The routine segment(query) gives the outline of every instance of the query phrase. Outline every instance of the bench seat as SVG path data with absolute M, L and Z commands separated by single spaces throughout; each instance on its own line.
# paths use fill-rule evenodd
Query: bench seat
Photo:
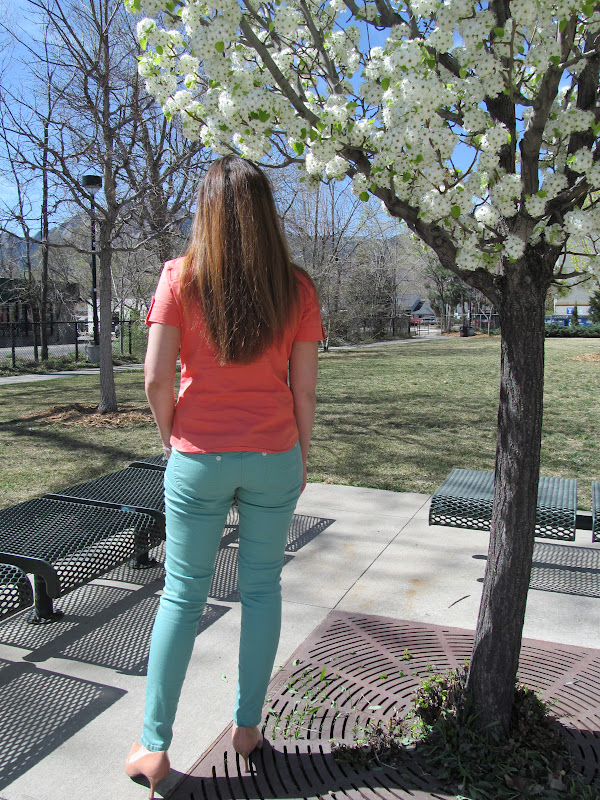
M 166 462 L 161 455 L 150 459 L 146 462 L 134 462 L 128 467 L 93 480 L 75 485 L 56 493 L 45 495 L 47 498 L 64 499 L 76 498 L 94 503 L 104 503 L 135 511 L 140 511 L 154 516 L 164 532 L 165 520 L 164 489 L 164 474 Z M 231 508 L 226 521 L 226 528 L 238 524 L 237 509 Z M 155 462 L 162 459 L 162 466 Z
M 20 504 L 0 510 L 0 563 L 10 564 L 34 575 L 35 621 L 51 620 L 57 617 L 52 608 L 52 599 L 57 598 L 158 545 L 164 539 L 164 533 L 154 517 L 148 514 L 107 505 L 53 499 L 46 497 L 33 499 Z
M 0 563 L 0 619 L 4 619 L 26 608 L 30 607 L 33 603 L 33 592 L 31 584 L 26 574 L 20 569 L 13 565 Z
M 494 485 L 494 472 L 460 469 L 453 469 L 443 483 L 433 494 L 429 514 L 429 524 L 489 531 L 492 512 Z M 539 537 L 559 540 L 574 541 L 575 537 L 577 514 L 577 483 L 575 479 L 551 477 L 540 477 L 539 482 L 535 535 Z
M 154 517 L 158 525 L 162 527 L 164 533 L 164 471 L 131 466 L 96 479 L 71 486 L 56 493 L 46 494 L 44 497 L 63 500 L 76 499 L 88 501 L 93 504 L 101 503 L 126 510 L 142 512 Z
M 600 482 L 596 481 L 592 481 L 592 541 L 595 543 L 600 543 Z

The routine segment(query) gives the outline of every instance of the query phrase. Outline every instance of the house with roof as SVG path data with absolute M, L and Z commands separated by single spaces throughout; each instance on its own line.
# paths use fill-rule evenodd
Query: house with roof
M 435 312 L 432 308 L 428 299 L 423 299 L 421 295 L 416 293 L 410 293 L 397 296 L 397 307 L 400 314 L 406 314 L 410 316 L 411 320 L 415 320 L 429 322 L 436 322 L 436 316 Z

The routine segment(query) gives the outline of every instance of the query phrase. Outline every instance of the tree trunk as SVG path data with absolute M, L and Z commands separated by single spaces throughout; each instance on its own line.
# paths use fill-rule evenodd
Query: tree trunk
M 508 735 L 532 563 L 539 470 L 543 403 L 544 341 L 544 303 L 549 282 L 541 265 L 523 259 L 507 267 L 505 290 L 499 311 L 502 331 L 501 350 L 501 375 L 494 499 L 487 564 L 467 688 L 473 699 L 477 727 L 503 739 Z
M 100 243 L 100 259 L 99 294 L 100 316 L 99 324 L 100 340 L 100 397 L 98 408 L 99 413 L 117 412 L 117 403 L 112 358 L 112 291 L 111 268 L 111 250 L 102 233 L 103 226 L 101 226 Z
M 44 148 L 42 158 L 42 195 L 41 218 L 42 263 L 41 276 L 40 324 L 41 334 L 41 357 L 42 361 L 48 360 L 49 356 L 47 315 L 48 295 L 49 238 L 48 199 L 48 173 L 47 166 L 48 154 L 49 124 L 45 119 L 44 124 Z
M 99 277 L 100 333 L 100 396 L 98 412 L 105 413 L 118 411 L 112 359 L 112 278 L 111 272 L 112 252 L 112 238 L 119 207 L 116 197 L 115 174 L 113 167 L 114 139 L 114 129 L 111 122 L 110 47 L 109 30 L 110 2 L 99 2 L 98 13 L 103 22 L 103 27 L 100 37 L 99 46 L 102 75 L 101 84 L 102 97 L 101 126 L 104 143 L 104 190 L 106 205 L 104 217 L 100 224 L 100 273 Z

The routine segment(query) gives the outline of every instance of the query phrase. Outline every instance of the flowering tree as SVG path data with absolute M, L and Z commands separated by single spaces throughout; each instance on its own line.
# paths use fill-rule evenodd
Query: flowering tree
M 482 726 L 494 722 L 500 735 L 508 730 L 532 558 L 541 435 L 545 296 L 552 282 L 569 277 L 569 242 L 600 230 L 600 149 L 596 141 L 599 131 L 600 10 L 593 0 L 411 0 L 218 0 L 127 0 L 130 10 L 150 15 L 138 22 L 138 36 L 144 51 L 139 70 L 168 115 L 180 114 L 189 138 L 198 138 L 218 152 L 238 152 L 247 157 L 298 160 L 310 180 L 351 178 L 354 192 L 365 201 L 372 195 L 436 252 L 441 264 L 487 296 L 499 312 L 502 327 L 501 376 L 494 505 L 488 562 L 468 682 Z M 592 268 L 598 258 L 586 256 L 584 269 Z

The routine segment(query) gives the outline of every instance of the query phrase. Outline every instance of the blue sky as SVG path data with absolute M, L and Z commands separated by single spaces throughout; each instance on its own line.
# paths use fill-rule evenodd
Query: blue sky
M 27 41 L 36 36 L 39 29 L 31 14 L 31 8 L 25 0 L 7 0 L 0 8 L 0 19 L 18 38 Z M 2 82 L 9 92 L 16 92 L 26 84 L 26 71 L 23 67 L 22 60 L 27 61 L 28 53 L 14 38 L 8 47 L 3 47 L 0 63 L 3 73 Z M 0 202 L 9 206 L 17 202 L 17 194 L 15 186 L 10 176 L 0 176 Z M 34 190 L 31 194 L 32 212 L 32 224 L 39 218 L 39 209 L 41 202 L 41 193 Z M 1 32 L 2 45 L 6 45 L 8 38 L 7 33 Z

